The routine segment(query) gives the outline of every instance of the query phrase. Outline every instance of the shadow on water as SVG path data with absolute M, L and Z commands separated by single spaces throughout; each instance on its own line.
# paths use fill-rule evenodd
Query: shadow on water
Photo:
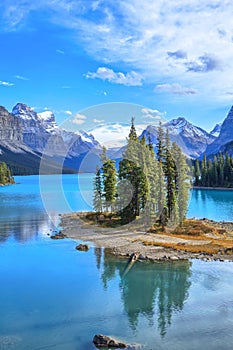
M 188 291 L 191 285 L 190 279 L 191 275 L 191 267 L 192 263 L 188 261 L 174 263 L 166 262 L 145 262 L 137 261 L 126 275 L 124 273 L 127 262 L 123 259 L 117 259 L 106 249 L 102 251 L 96 248 L 95 252 L 98 269 L 100 267 L 101 253 L 103 260 L 103 271 L 101 277 L 104 289 L 108 289 L 108 283 L 115 278 L 118 273 L 120 280 L 119 286 L 124 309 L 127 314 L 130 326 L 136 332 L 138 325 L 139 319 L 142 315 L 147 319 L 150 327 L 156 323 L 161 336 L 165 336 L 167 328 L 171 323 L 173 313 L 182 311 L 184 304 L 188 297 Z

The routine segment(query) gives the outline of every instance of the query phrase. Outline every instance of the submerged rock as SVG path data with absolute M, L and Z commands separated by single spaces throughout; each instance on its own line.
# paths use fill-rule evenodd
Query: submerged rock
M 81 251 L 88 251 L 89 250 L 89 246 L 86 244 L 79 244 L 78 247 L 77 245 L 75 249 Z
M 127 344 L 124 343 L 112 338 L 105 335 L 100 334 L 96 334 L 93 339 L 93 343 L 94 343 L 96 347 L 101 348 L 101 347 L 114 348 L 128 348 Z

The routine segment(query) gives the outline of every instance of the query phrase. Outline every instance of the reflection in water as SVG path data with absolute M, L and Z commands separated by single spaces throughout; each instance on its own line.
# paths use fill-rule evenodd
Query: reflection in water
M 99 270 L 101 265 L 102 250 L 104 249 L 96 247 L 94 248 L 94 252 L 96 259 L 96 265 Z
M 14 217 L 14 219 L 10 221 L 4 220 L 0 220 L 0 243 L 5 242 L 8 238 L 13 237 L 16 241 L 20 242 L 24 242 L 29 241 L 33 238 L 37 238 L 39 234 L 40 235 L 46 235 L 54 228 L 52 222 L 51 223 L 47 214 L 41 214 L 35 213 L 37 214 L 31 214 L 30 217 Z
M 128 316 L 130 325 L 133 330 L 137 329 L 139 317 L 144 315 L 148 320 L 151 327 L 154 323 L 154 319 L 157 319 L 157 323 L 161 336 L 165 336 L 167 327 L 171 324 L 172 313 L 182 310 L 185 301 L 188 297 L 188 290 L 191 284 L 190 279 L 191 274 L 190 270 L 191 266 L 191 262 L 187 261 L 172 263 L 166 263 L 136 262 L 130 271 L 125 276 L 124 273 L 126 264 L 126 260 L 118 260 L 105 250 L 104 255 L 102 279 L 104 288 L 107 288 L 108 282 L 113 279 L 118 272 L 121 279 L 120 286 L 124 308 Z

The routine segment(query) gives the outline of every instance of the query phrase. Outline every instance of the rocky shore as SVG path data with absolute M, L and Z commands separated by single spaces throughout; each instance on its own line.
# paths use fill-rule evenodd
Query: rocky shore
M 199 245 L 211 243 L 211 235 L 208 240 L 203 241 L 201 238 L 193 240 L 188 237 L 182 238 L 170 235 L 149 233 L 142 231 L 131 230 L 128 228 L 102 228 L 97 225 L 87 223 L 83 220 L 84 215 L 80 213 L 72 213 L 70 214 L 65 214 L 61 216 L 61 223 L 62 229 L 59 234 L 75 240 L 80 240 L 86 243 L 92 243 L 96 247 L 101 247 L 106 248 L 113 254 L 117 256 L 122 256 L 129 257 L 135 252 L 139 254 L 139 259 L 144 260 L 162 261 L 160 260 L 174 261 L 192 259 L 215 260 L 225 261 L 223 260 L 233 261 L 233 254 L 232 249 L 224 249 L 216 254 L 212 254 L 205 252 L 196 252 L 186 251 L 183 249 L 174 249 L 165 245 L 171 244 L 184 246 L 189 245 Z M 229 231 L 229 232 L 233 231 L 233 223 L 218 223 L 211 220 L 203 219 L 203 221 L 207 221 L 211 224 Z

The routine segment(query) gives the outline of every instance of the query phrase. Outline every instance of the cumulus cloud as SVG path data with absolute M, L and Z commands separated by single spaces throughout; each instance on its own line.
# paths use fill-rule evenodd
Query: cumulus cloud
M 197 94 L 197 90 L 196 90 L 192 88 L 184 87 L 179 84 L 172 84 L 166 83 L 168 84 L 159 84 L 155 87 L 155 91 L 158 91 L 171 93 L 177 95 L 192 95 Z
M 196 72 L 200 72 L 205 73 L 210 71 L 219 70 L 222 68 L 220 62 L 215 56 L 207 54 L 203 54 L 205 55 L 198 57 L 199 58 L 195 61 L 192 61 L 187 63 L 187 70 L 189 71 Z
M 115 72 L 111 69 L 106 67 L 99 67 L 96 72 L 89 72 L 85 75 L 87 79 L 93 79 L 98 78 L 105 81 L 105 80 L 115 84 L 119 84 L 129 86 L 141 86 L 142 84 L 142 76 L 136 72 L 134 71 L 129 72 L 125 74 L 121 72 Z
M 79 125 L 84 124 L 87 118 L 85 115 L 77 113 L 71 121 L 72 121 L 72 123 Z
M 163 118 L 165 117 L 166 113 L 167 112 L 161 112 L 155 109 L 146 108 L 142 108 L 141 110 L 142 114 L 142 118 L 145 119 L 150 119 L 154 121 L 159 121 Z
M 113 2 L 98 0 L 89 1 L 83 0 L 55 0 L 51 1 L 43 0 L 33 2 L 29 0 L 7 0 L 0 3 L 0 26 L 6 30 L 14 30 L 29 23 L 30 30 L 37 22 L 33 23 L 31 14 L 41 10 L 45 14 L 44 19 L 72 31 L 73 44 L 77 44 L 94 59 L 98 60 L 103 65 L 115 65 L 121 63 L 124 68 L 129 66 L 128 71 L 139 72 L 143 75 L 144 81 L 152 84 L 164 80 L 164 76 L 172 81 L 177 81 L 182 86 L 187 86 L 192 78 L 192 85 L 195 89 L 215 98 L 229 89 L 232 84 L 231 79 L 233 72 L 233 47 L 232 43 L 233 23 L 232 19 L 233 7 L 233 2 L 228 0 L 178 0 L 174 1 L 164 0 L 117 0 Z M 206 74 L 214 73 L 216 77 L 206 83 Z M 112 82 L 127 80 L 123 72 L 124 78 L 114 77 Z M 194 77 L 195 73 L 205 73 Z M 139 79 L 137 85 L 141 85 L 142 80 Z
M 0 85 L 9 87 L 14 85 L 15 84 L 5 81 L 0 81 Z
M 187 53 L 184 51 L 182 50 L 178 50 L 173 52 L 169 51 L 168 50 L 167 55 L 172 58 L 175 59 L 183 59 L 187 58 Z

